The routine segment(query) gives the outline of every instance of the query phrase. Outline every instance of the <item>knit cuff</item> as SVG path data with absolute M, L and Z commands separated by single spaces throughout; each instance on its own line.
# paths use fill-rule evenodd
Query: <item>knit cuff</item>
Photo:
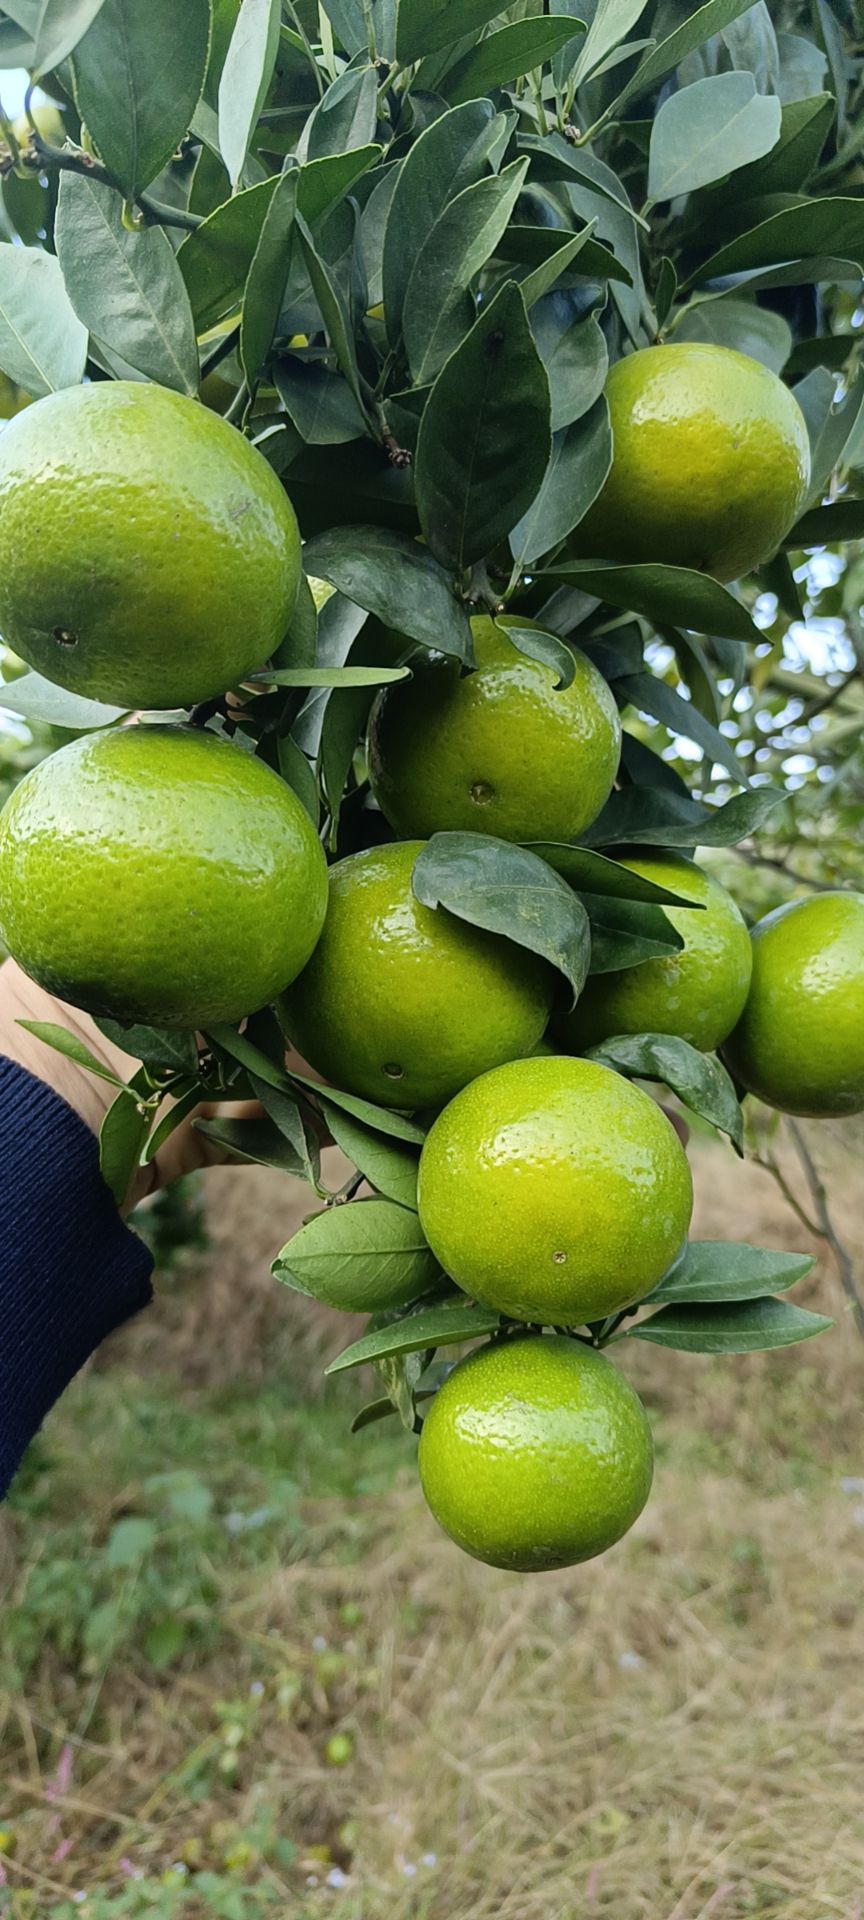
M 97 1143 L 91 1131 L 52 1089 L 0 1055 L 0 1499 L 4 1496 L 26 1448 L 50 1408 L 101 1340 L 151 1300 L 152 1258 L 143 1243 L 125 1226 L 100 1172 Z

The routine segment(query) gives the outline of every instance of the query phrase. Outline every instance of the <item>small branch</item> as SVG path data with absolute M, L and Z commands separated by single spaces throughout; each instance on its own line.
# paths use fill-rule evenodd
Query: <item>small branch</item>
M 37 129 L 31 128 L 30 144 L 38 161 L 40 170 L 51 168 L 59 172 L 65 171 L 74 173 L 98 182 L 122 193 L 122 189 L 112 173 L 83 149 L 56 148 L 42 138 Z M 204 217 L 185 210 L 167 206 L 143 192 L 136 195 L 135 204 L 147 220 L 194 232 L 202 223 Z
M 770 1155 L 765 1155 L 755 1152 L 750 1157 L 751 1163 L 767 1173 L 775 1182 L 783 1198 L 808 1233 L 814 1237 L 823 1239 L 827 1238 L 825 1230 L 807 1215 L 790 1186 L 777 1161 Z
M 763 854 L 754 849 L 738 846 L 733 850 L 735 855 L 751 867 L 762 867 L 778 872 L 795 884 L 807 887 L 812 891 L 835 891 L 833 883 L 820 881 L 805 875 L 790 867 L 784 859 Z
M 832 1218 L 826 1186 L 812 1156 L 804 1134 L 796 1120 L 787 1117 L 787 1127 L 803 1170 L 820 1225 L 818 1231 L 831 1247 L 845 1295 L 850 1304 L 853 1319 L 859 1334 L 864 1338 L 864 1301 L 858 1289 L 852 1257 L 840 1236 Z

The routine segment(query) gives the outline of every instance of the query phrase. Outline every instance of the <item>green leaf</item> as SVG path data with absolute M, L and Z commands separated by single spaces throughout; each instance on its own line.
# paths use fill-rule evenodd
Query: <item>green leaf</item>
M 300 170 L 297 205 L 306 222 L 312 226 L 339 203 L 350 191 L 355 182 L 381 157 L 382 148 L 375 143 L 343 152 L 306 161 Z
M 835 544 L 864 538 L 864 500 L 848 498 L 839 500 L 828 506 L 814 508 L 802 516 L 783 541 L 784 548 L 791 549 Z M 6 704 L 5 693 L 0 692 L 0 699 Z
M 754 301 L 730 298 L 698 300 L 687 310 L 675 326 L 675 340 L 703 341 L 731 348 L 750 356 L 778 374 L 785 365 L 792 347 L 792 330 L 783 316 L 767 308 L 757 306 Z
M 646 0 L 599 0 L 586 37 L 571 77 L 571 85 L 577 88 L 606 61 L 609 54 L 624 41 L 645 10 Z
M 597 221 L 593 220 L 579 232 L 566 237 L 563 243 L 519 282 L 527 310 L 529 310 L 553 288 L 571 266 L 573 261 L 585 247 L 592 237 Z
M 788 796 L 780 789 L 752 788 L 719 807 L 702 807 L 685 796 L 669 790 L 633 786 L 614 793 L 583 839 L 588 846 L 629 845 L 647 844 L 659 846 L 682 847 L 735 845 L 758 829 L 771 811 Z
M 305 1177 L 303 1161 L 296 1150 L 270 1119 L 233 1120 L 220 1118 L 216 1120 L 196 1120 L 195 1129 L 221 1148 L 233 1158 L 245 1163 L 266 1165 L 300 1179 Z
M 166 1142 L 176 1130 L 195 1110 L 202 1100 L 202 1089 L 197 1080 L 190 1085 L 178 1082 L 171 1089 L 172 1102 L 145 1142 L 141 1154 L 141 1162 L 145 1165 L 151 1164 Z
M 567 16 L 533 16 L 502 27 L 481 40 L 450 69 L 441 84 L 446 97 L 455 104 L 464 103 L 543 65 L 574 37 L 583 23 Z
M 577 998 L 586 980 L 590 955 L 590 936 L 586 909 L 567 883 L 531 851 L 490 836 L 465 832 L 439 832 L 432 836 L 414 864 L 412 886 L 416 898 L 428 908 L 443 908 L 469 923 L 504 937 L 537 954 L 564 975 Z
M 185 1033 L 172 1029 L 162 1029 L 136 1024 L 124 1024 L 107 1019 L 99 1019 L 96 1024 L 112 1043 L 156 1074 L 177 1073 L 187 1076 L 196 1076 L 198 1071 L 198 1049 L 194 1032 Z
M 240 336 L 240 357 L 247 382 L 253 389 L 261 375 L 277 329 L 291 263 L 293 231 L 300 175 L 296 168 L 279 177 L 265 214 L 245 285 Z
M 306 132 L 306 157 L 313 161 L 325 156 L 342 155 L 356 148 L 362 149 L 374 140 L 377 122 L 378 92 L 378 77 L 373 66 L 362 68 L 347 68 L 329 87 L 310 118 Z
M 318 1191 L 320 1174 L 320 1157 L 319 1138 L 308 1108 L 304 1111 L 300 1103 L 300 1098 L 293 1087 L 277 1088 L 252 1072 L 249 1077 L 252 1093 L 258 1099 L 266 1114 L 295 1153 L 305 1179 Z
M 0 685 L 0 708 L 21 714 L 27 718 L 72 732 L 84 732 L 111 725 L 124 715 L 127 710 L 91 700 L 59 687 L 31 670 L 13 682 Z
M 707 0 L 701 7 L 684 9 L 684 19 L 667 36 L 651 47 L 612 104 L 611 111 L 618 116 L 629 101 L 648 89 L 654 87 L 678 66 L 686 57 L 750 8 L 754 0 Z
M 590 237 L 587 229 L 581 229 L 579 235 L 571 235 L 565 230 L 512 222 L 498 244 L 498 258 L 528 265 L 535 269 L 548 261 L 572 238 L 581 237 L 584 244 L 580 250 L 578 274 L 583 278 L 604 279 L 632 287 L 632 275 L 627 265 L 619 259 L 608 245 Z
M 551 404 L 551 425 L 554 433 L 580 419 L 593 407 L 602 394 L 608 369 L 608 352 L 601 326 L 593 313 L 574 326 L 569 314 L 558 300 L 544 300 L 532 313 L 532 331 L 549 380 Z
M 490 553 L 528 509 L 543 480 L 551 449 L 549 385 L 532 337 L 521 293 L 515 283 L 507 282 L 492 299 L 435 380 L 420 427 L 415 465 L 415 488 L 421 524 L 432 551 L 443 564 L 461 572 Z
M 225 316 L 239 307 L 266 214 L 278 182 L 277 175 L 237 194 L 221 206 L 181 243 L 177 258 L 187 288 L 198 332 L 206 332 Z
M 456 599 L 450 580 L 422 546 L 385 529 L 362 527 L 337 527 L 312 539 L 305 548 L 304 561 L 308 574 L 326 579 L 350 599 L 377 616 L 386 625 L 414 640 L 471 664 L 473 659 L 470 625 L 466 611 Z
M 417 1211 L 417 1176 L 419 1157 L 409 1144 L 397 1144 L 365 1126 L 321 1096 L 321 1102 L 332 1138 L 374 1188 L 390 1200 L 403 1207 Z
M 373 1103 L 328 1085 L 324 1086 L 311 1078 L 300 1074 L 292 1067 L 290 1078 L 315 1093 L 324 1105 L 338 1108 L 379 1133 L 420 1146 L 425 1142 L 425 1130 L 404 1114 L 378 1107 Z
M 342 373 L 347 381 L 361 414 L 365 412 L 363 389 L 356 355 L 352 317 L 335 273 L 316 245 L 308 225 L 298 213 L 296 225 L 302 251 L 325 329 L 329 337 Z
M 649 152 L 648 195 L 653 202 L 663 202 L 693 191 L 733 172 L 736 168 L 761 157 L 775 145 L 781 132 L 781 107 L 776 97 L 757 92 L 753 73 L 733 70 L 700 80 L 673 93 L 662 103 L 654 121 Z
M 397 31 L 396 52 L 400 64 L 410 64 L 427 54 L 447 49 L 460 38 L 482 28 L 502 11 L 499 0 L 400 0 Z
M 591 951 L 590 974 L 624 971 L 650 959 L 667 957 L 683 949 L 684 940 L 658 906 L 644 902 L 610 901 L 585 893 L 583 900 L 591 925 Z
M 209 49 L 210 11 L 208 0 L 155 0 L 106 0 L 73 56 L 74 91 L 79 113 L 122 192 L 133 198 L 154 179 L 186 135 L 202 91 Z
M 197 393 L 200 375 L 195 330 L 187 292 L 174 252 L 165 230 L 155 224 L 130 231 L 123 221 L 123 202 L 120 194 L 92 179 L 65 171 L 60 178 L 54 240 L 68 295 L 81 321 L 114 353 L 149 380 L 191 396 Z
M 530 849 L 562 875 L 574 889 L 599 896 L 605 899 L 678 906 L 696 911 L 704 910 L 691 900 L 686 900 L 669 889 L 634 872 L 617 861 L 595 851 L 579 846 L 543 842 L 531 844 Z
M 16 4 L 12 4 L 5 10 L 21 28 L 25 28 L 32 42 L 18 64 L 29 67 L 33 79 L 62 65 L 86 32 L 103 5 L 103 0 L 19 0 Z
M 613 1036 L 588 1052 L 587 1057 L 597 1060 L 630 1078 L 657 1080 L 668 1086 L 691 1109 L 729 1136 L 739 1153 L 743 1153 L 743 1119 L 732 1081 L 727 1071 L 713 1055 L 703 1053 L 682 1039 L 661 1033 Z
M 579 560 L 557 565 L 547 570 L 546 577 L 590 594 L 660 624 L 679 626 L 722 638 L 751 642 L 761 637 L 743 603 L 711 577 L 689 569 L 662 565 L 621 565 L 593 560 Z
M 311 687 L 360 688 L 389 684 L 410 677 L 410 669 L 406 667 L 349 666 L 345 667 L 300 667 L 295 669 L 267 670 L 248 677 L 253 683 L 259 681 L 271 685 L 294 687 Z
M 428 235 L 449 201 L 462 189 L 481 177 L 485 169 L 485 138 L 495 115 L 491 102 L 477 100 L 447 112 L 433 122 L 415 142 L 401 166 L 390 205 L 384 236 L 382 269 L 385 318 L 390 345 L 396 345 L 400 336 L 404 300 L 420 236 Z M 446 0 L 445 14 L 452 15 L 452 0 Z M 400 8 L 400 31 L 405 5 L 404 0 Z M 425 9 L 429 0 L 421 0 Z
M 124 1089 L 116 1098 L 106 1113 L 99 1132 L 99 1160 L 101 1173 L 118 1206 L 123 1205 L 140 1161 L 154 1117 L 153 1107 L 146 1106 L 141 1110 L 137 1101 Z
M 770 214 L 749 231 L 726 243 L 691 275 L 688 284 L 696 280 L 701 282 L 803 256 L 829 253 L 854 261 L 860 268 L 864 263 L 864 201 L 836 196 L 822 199 L 804 199 Z
M 663 1303 L 698 1304 L 760 1299 L 770 1292 L 787 1289 L 809 1274 L 815 1263 L 811 1256 L 760 1248 L 748 1244 L 706 1241 L 689 1242 L 682 1255 L 642 1304 L 653 1305 Z
M 325 1369 L 328 1375 L 394 1355 L 461 1343 L 497 1331 L 501 1317 L 492 1310 L 477 1306 L 466 1299 L 454 1297 L 418 1311 L 392 1324 L 368 1332 L 346 1349 Z
M 37 398 L 64 387 L 76 385 L 83 379 L 89 338 L 69 299 L 58 260 L 40 248 L 6 245 L 0 248 L 0 369 L 23 390 Z
M 563 540 L 581 520 L 600 491 L 611 467 L 613 447 L 609 408 L 602 394 L 587 414 L 554 434 L 550 459 L 541 487 L 528 512 L 510 534 L 511 551 L 522 567 L 533 563 Z
M 813 508 L 820 503 L 833 473 L 842 462 L 844 451 L 858 422 L 864 402 L 864 373 L 860 369 L 852 386 L 839 402 L 835 404 L 836 380 L 826 369 L 817 368 L 798 384 L 794 392 L 806 419 L 811 445 L 811 477 L 807 505 Z
M 332 1206 L 310 1219 L 279 1253 L 272 1267 L 276 1278 L 296 1286 L 320 1302 L 350 1312 L 376 1312 L 403 1305 L 435 1286 L 441 1270 L 425 1239 L 416 1214 L 403 1206 L 383 1200 L 373 1199 Z
M 721 764 L 742 787 L 747 785 L 745 765 L 736 754 L 734 741 L 727 739 L 704 716 L 692 700 L 687 700 L 663 680 L 650 673 L 622 677 L 615 682 L 615 692 L 639 711 L 657 720 L 672 734 L 686 738 L 700 747 L 708 762 Z
M 114 1072 L 97 1060 L 84 1043 L 66 1029 L 54 1023 L 25 1020 L 15 1022 L 31 1033 L 45 1044 L 80 1066 L 119 1089 L 126 1091 L 125 1084 Z
M 571 685 L 575 675 L 575 661 L 572 649 L 554 634 L 532 626 L 521 627 L 508 625 L 503 631 L 511 645 L 528 658 L 538 661 L 549 668 L 556 675 L 556 688 L 562 690 Z
M 766 1297 L 737 1304 L 699 1305 L 669 1305 L 647 1319 L 627 1329 L 625 1337 L 641 1339 L 683 1352 L 714 1354 L 745 1353 L 789 1346 L 826 1330 L 833 1325 L 833 1320 L 772 1297 Z
M 502 173 L 474 182 L 448 204 L 418 250 L 406 291 L 403 318 L 404 338 L 413 379 L 417 385 L 431 382 L 470 327 L 475 316 L 475 306 L 469 290 L 472 282 L 493 252 L 508 223 L 527 172 L 528 160 L 516 161 Z
M 223 66 L 218 92 L 218 127 L 220 151 L 234 192 L 240 182 L 254 131 L 272 79 L 279 40 L 281 9 L 280 0 L 242 0 Z
M 543 181 L 573 180 L 617 206 L 647 232 L 649 223 L 632 208 L 625 189 L 613 171 L 586 149 L 573 148 L 559 133 L 553 131 L 543 136 L 524 134 L 519 138 L 519 151 L 528 153 L 531 158 L 532 180 Z
M 336 445 L 355 440 L 366 431 L 365 421 L 347 382 L 341 375 L 330 370 L 322 362 L 306 361 L 294 355 L 287 355 L 274 364 L 273 376 L 278 392 L 295 427 L 307 444 Z

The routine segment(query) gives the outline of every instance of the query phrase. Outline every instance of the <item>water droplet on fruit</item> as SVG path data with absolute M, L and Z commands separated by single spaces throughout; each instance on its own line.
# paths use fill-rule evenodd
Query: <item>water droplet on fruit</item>
M 404 1068 L 397 1063 L 385 1063 L 383 1071 L 388 1078 L 395 1080 L 401 1079 L 404 1075 Z

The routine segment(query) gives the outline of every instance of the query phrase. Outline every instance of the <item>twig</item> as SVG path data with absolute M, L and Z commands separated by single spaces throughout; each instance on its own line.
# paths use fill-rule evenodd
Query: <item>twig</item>
M 809 1218 L 791 1188 L 777 1161 L 770 1155 L 764 1155 L 756 1151 L 750 1157 L 751 1163 L 770 1175 L 784 1199 L 809 1234 L 816 1238 L 827 1239 L 827 1233 L 818 1223 Z
M 820 1234 L 831 1247 L 845 1295 L 850 1303 L 853 1319 L 860 1335 L 864 1338 L 864 1300 L 858 1290 L 852 1258 L 837 1230 L 830 1212 L 827 1189 L 801 1129 L 795 1120 L 787 1117 L 787 1128 L 798 1155 L 817 1214 Z

